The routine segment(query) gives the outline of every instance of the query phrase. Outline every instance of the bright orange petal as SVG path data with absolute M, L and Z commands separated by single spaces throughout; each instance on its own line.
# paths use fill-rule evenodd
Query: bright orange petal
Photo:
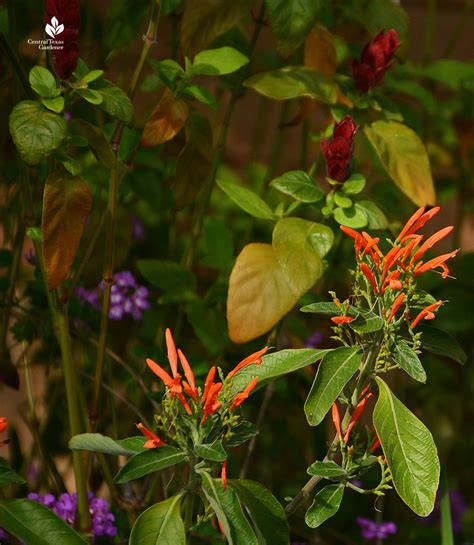
M 178 355 L 186 377 L 191 388 L 196 389 L 194 375 L 190 365 L 187 359 L 183 353 L 179 348 L 178 350 Z
M 169 387 L 173 382 L 173 380 L 169 374 L 160 366 L 150 359 L 146 359 L 146 362 L 149 367 L 153 372 L 156 375 L 162 380 L 167 387 Z
M 172 372 L 174 378 L 178 373 L 178 359 L 176 347 L 170 330 L 171 329 L 167 328 L 165 334 L 167 349 L 167 355 L 170 365 Z

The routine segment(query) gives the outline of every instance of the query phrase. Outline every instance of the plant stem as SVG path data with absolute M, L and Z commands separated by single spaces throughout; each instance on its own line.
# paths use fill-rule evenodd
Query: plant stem
M 94 431 L 99 415 L 101 393 L 105 364 L 111 292 L 113 282 L 116 226 L 117 222 L 117 208 L 119 177 L 119 151 L 125 124 L 118 122 L 111 140 L 112 148 L 115 154 L 115 164 L 110 176 L 108 196 L 107 215 L 107 227 L 103 279 L 104 287 L 98 348 L 92 403 L 90 409 L 88 431 Z M 144 42 L 141 54 L 132 76 L 128 93 L 129 98 L 133 100 L 144 65 L 151 47 L 156 42 L 160 3 L 156 0 L 152 0 L 151 7 L 151 13 L 147 33 L 143 38 Z
M 369 351 L 363 363 L 351 400 L 351 406 L 347 408 L 341 426 L 344 433 L 350 421 L 353 412 L 359 401 L 360 393 L 365 386 L 367 377 L 370 371 L 373 367 L 377 359 L 381 347 L 380 336 L 374 344 L 375 348 Z M 318 484 L 324 478 L 321 476 L 313 476 L 308 481 L 292 500 L 285 508 L 285 513 L 287 517 L 291 516 L 299 507 L 312 493 Z M 331 444 L 323 461 L 328 461 L 334 448 L 339 442 L 339 438 L 336 434 Z
M 191 533 L 190 531 L 192 527 L 193 519 L 195 496 L 195 478 L 194 465 L 197 461 L 191 458 L 189 466 L 189 470 L 190 470 L 186 495 L 185 516 L 184 522 L 185 530 L 187 534 L 187 545 L 190 545 L 191 541 Z
M 474 9 L 474 0 L 466 0 L 463 10 L 460 13 L 457 21 L 447 45 L 441 56 L 442 58 L 449 57 L 453 51 L 462 32 L 471 15 L 470 11 Z

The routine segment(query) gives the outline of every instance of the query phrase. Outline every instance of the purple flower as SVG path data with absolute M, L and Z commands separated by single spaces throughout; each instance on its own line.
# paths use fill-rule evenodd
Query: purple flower
M 382 540 L 387 538 L 391 535 L 396 534 L 397 530 L 395 523 L 391 522 L 381 522 L 379 523 L 359 516 L 356 520 L 361 529 L 361 534 L 365 539 L 370 540 Z
M 114 274 L 114 283 L 111 288 L 111 293 L 109 315 L 109 320 L 119 321 L 126 315 L 131 315 L 136 322 L 141 319 L 143 311 L 150 309 L 149 296 L 149 290 L 144 286 L 140 286 L 133 275 L 130 271 L 122 271 Z M 100 310 L 101 306 L 99 290 L 88 290 L 81 287 L 76 289 L 75 294 L 80 300 L 89 304 L 96 310 Z M 104 290 L 104 284 L 102 281 L 99 286 L 100 290 Z
M 94 539 L 101 536 L 114 537 L 117 535 L 117 529 L 115 525 L 115 516 L 110 512 L 108 502 L 101 498 L 94 497 L 93 493 L 89 493 L 88 496 L 90 508 L 93 535 Z M 29 493 L 28 499 L 35 501 L 50 508 L 54 513 L 66 522 L 70 527 L 74 525 L 77 509 L 77 494 L 72 495 L 67 493 L 61 494 L 57 500 L 52 494 L 41 496 L 35 493 Z
M 5 531 L 1 528 L 0 529 L 0 542 L 7 539 L 7 535 Z
M 133 214 L 131 218 L 132 222 L 132 234 L 134 239 L 138 241 L 143 241 L 145 237 L 145 228 L 143 223 L 138 216 L 134 215 Z
M 318 331 L 317 331 L 312 334 L 312 335 L 305 339 L 304 343 L 304 347 L 307 348 L 317 348 L 320 344 L 322 341 L 324 337 L 322 333 Z

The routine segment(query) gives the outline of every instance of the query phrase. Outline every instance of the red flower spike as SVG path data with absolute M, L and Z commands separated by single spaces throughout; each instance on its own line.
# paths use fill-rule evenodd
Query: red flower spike
M 326 168 L 327 176 L 334 180 L 341 182 L 346 181 L 349 175 L 349 167 L 352 157 L 354 149 L 354 138 L 358 128 L 350 116 L 346 115 L 340 122 L 336 122 L 334 126 L 332 138 L 321 141 L 321 147 L 322 153 L 326 162 Z
M 201 399 L 201 403 L 205 403 L 208 394 L 210 389 L 213 385 L 216 372 L 216 368 L 214 365 L 209 371 L 205 381 L 204 393 Z
M 264 347 L 264 348 L 248 356 L 244 359 L 232 370 L 228 373 L 227 378 L 228 379 L 232 378 L 236 373 L 245 367 L 255 362 L 255 365 L 259 365 L 262 361 L 261 357 L 269 350 L 269 347 Z
M 172 372 L 173 377 L 176 377 L 178 374 L 178 357 L 176 348 L 171 332 L 169 328 L 167 328 L 165 334 L 167 349 L 167 355 L 170 365 Z
M 195 400 L 196 400 L 198 392 L 195 383 L 194 375 L 190 365 L 187 359 L 183 353 L 179 348 L 178 351 L 178 356 L 184 371 L 185 376 L 188 382 L 183 382 L 183 386 L 185 386 L 185 390 L 187 394 Z
M 344 324 L 352 322 L 355 318 L 354 317 L 346 316 L 335 316 L 331 318 L 331 321 L 336 324 L 341 325 L 339 324 Z
M 404 301 L 405 295 L 404 293 L 400 293 L 395 300 L 392 306 L 387 322 L 390 323 L 390 322 Z
M 225 491 L 227 487 L 227 470 L 226 472 L 227 466 L 227 460 L 225 460 L 222 465 L 221 472 L 221 479 L 222 489 Z
M 237 394 L 232 401 L 230 408 L 231 411 L 240 406 L 249 396 L 252 390 L 254 389 L 258 382 L 258 376 L 257 378 L 252 379 L 243 392 Z
M 391 29 L 386 34 L 383 29 L 376 35 L 374 39 L 363 48 L 360 58 L 360 60 L 353 60 L 352 70 L 355 86 L 360 93 L 366 93 L 372 88 L 382 82 L 385 73 L 393 63 L 393 57 L 400 44 L 395 30 Z
M 339 411 L 336 403 L 333 403 L 332 408 L 332 418 L 339 440 L 342 440 L 341 426 L 340 419 Z
M 368 400 L 372 397 L 372 393 L 368 393 L 367 396 L 363 397 L 356 407 L 356 408 L 352 416 L 344 436 L 343 440 L 346 445 L 351 432 L 351 431 L 356 423 L 360 417 Z
M 422 246 L 418 249 L 411 260 L 411 264 L 412 263 L 416 262 L 426 251 L 434 246 L 438 242 L 450 234 L 453 229 L 453 226 L 448 226 L 435 233 L 424 242 Z
M 162 440 L 152 432 L 145 427 L 141 422 L 135 425 L 148 440 L 144 445 L 144 448 L 149 449 L 153 449 L 161 446 L 165 444 L 163 440 Z
M 364 263 L 360 263 L 360 268 L 362 272 L 369 282 L 371 284 L 372 288 L 377 295 L 378 291 L 378 290 L 374 276 L 369 266 Z

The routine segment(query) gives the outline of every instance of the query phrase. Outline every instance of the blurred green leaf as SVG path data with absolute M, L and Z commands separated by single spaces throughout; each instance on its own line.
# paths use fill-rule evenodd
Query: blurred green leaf
M 334 213 L 334 218 L 339 224 L 353 228 L 358 229 L 366 226 L 368 222 L 367 217 L 363 211 L 353 205 L 347 208 L 335 208 Z
M 222 352 L 228 341 L 226 326 L 224 315 L 220 310 L 213 305 L 207 305 L 204 301 L 197 299 L 186 304 L 185 309 L 186 315 L 197 336 L 212 356 L 216 355 Z
M 192 272 L 182 265 L 171 261 L 152 259 L 142 259 L 137 261 L 137 267 L 140 272 L 152 286 L 163 291 L 179 294 L 181 292 L 196 291 L 196 281 Z
M 71 450 L 84 450 L 94 452 L 98 452 L 118 456 L 132 456 L 143 451 L 143 446 L 146 442 L 146 438 L 141 436 L 130 437 L 122 440 L 116 440 L 98 433 L 84 433 L 71 438 L 68 445 Z
M 0 457 L 0 487 L 6 486 L 12 484 L 24 484 L 26 481 L 18 474 L 12 469 L 11 469 L 6 460 Z
M 420 325 L 417 330 L 421 333 L 421 348 L 435 354 L 449 358 L 463 365 L 467 362 L 467 356 L 455 338 L 441 330 L 430 326 Z
M 110 115 L 127 125 L 131 123 L 133 119 L 133 106 L 127 94 L 121 89 L 108 80 L 103 79 L 92 82 L 91 88 L 92 88 L 102 96 L 102 102 L 98 105 Z
M 122 466 L 113 480 L 118 484 L 122 484 L 175 465 L 182 463 L 187 457 L 186 453 L 174 447 L 165 445 L 154 449 L 150 449 L 132 456 L 127 463 Z
M 40 97 L 50 99 L 57 97 L 60 93 L 60 90 L 57 86 L 56 81 L 52 73 L 44 67 L 36 66 L 30 70 L 29 77 L 29 81 L 32 88 Z
M 238 205 L 238 206 L 251 215 L 260 219 L 273 220 L 274 216 L 270 207 L 255 193 L 251 190 L 235 183 L 218 175 L 217 183 L 221 190 Z
M 194 57 L 192 73 L 197 75 L 218 76 L 229 74 L 238 70 L 249 62 L 248 58 L 232 47 L 221 47 L 219 48 L 202 51 Z
M 417 74 L 422 76 L 444 84 L 453 90 L 459 90 L 465 82 L 473 83 L 474 77 L 474 62 L 467 62 L 451 59 L 440 59 L 417 70 Z
M 355 203 L 356 210 L 363 213 L 367 219 L 369 228 L 377 230 L 386 229 L 388 228 L 388 221 L 385 215 L 382 211 L 376 204 L 371 201 L 366 200 L 362 200 Z

